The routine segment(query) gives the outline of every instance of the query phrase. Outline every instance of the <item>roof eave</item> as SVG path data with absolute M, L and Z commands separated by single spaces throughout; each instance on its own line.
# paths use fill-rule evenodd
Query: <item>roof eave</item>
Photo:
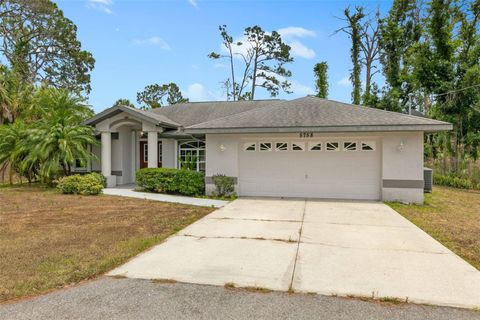
M 136 111 L 124 106 L 114 106 L 103 111 L 97 114 L 91 118 L 86 120 L 81 124 L 88 125 L 94 125 L 112 116 L 121 112 L 124 112 L 133 116 L 141 120 L 152 124 L 161 126 L 166 128 L 170 128 L 174 129 L 179 127 L 175 124 L 163 122 Z
M 449 131 L 453 129 L 452 124 L 444 123 L 440 124 L 416 125 L 393 125 L 345 126 L 300 127 L 264 127 L 242 128 L 186 128 L 184 133 L 196 134 L 219 133 L 282 133 L 305 132 L 305 131 L 312 132 L 387 132 L 410 131 L 421 131 L 430 132 Z

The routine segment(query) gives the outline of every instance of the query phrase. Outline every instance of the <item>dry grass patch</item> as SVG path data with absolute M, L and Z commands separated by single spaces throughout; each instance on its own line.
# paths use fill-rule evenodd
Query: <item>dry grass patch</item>
M 45 292 L 54 288 L 58 288 L 97 276 L 123 263 L 132 257 L 159 242 L 212 211 L 212 208 L 200 207 L 111 196 L 93 196 L 63 195 L 54 190 L 38 186 L 0 187 L 0 302 L 16 298 Z
M 408 205 L 396 203 L 389 203 L 390 206 L 441 243 L 480 270 L 480 191 L 466 190 L 435 186 L 432 194 L 426 194 L 425 205 Z

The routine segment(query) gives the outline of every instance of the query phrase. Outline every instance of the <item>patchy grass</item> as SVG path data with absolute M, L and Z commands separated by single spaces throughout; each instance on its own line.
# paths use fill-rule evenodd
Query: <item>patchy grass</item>
M 21 297 L 42 293 L 55 288 L 61 288 L 104 273 L 125 262 L 134 256 L 214 210 L 210 208 L 158 202 L 139 199 L 108 196 L 94 196 L 62 195 L 55 190 L 39 186 L 28 186 L 0 187 L 0 302 Z
M 458 255 L 480 270 L 480 191 L 457 189 L 445 187 L 435 186 L 432 194 L 426 194 L 425 205 L 408 205 L 397 203 L 387 203 L 394 209 Z

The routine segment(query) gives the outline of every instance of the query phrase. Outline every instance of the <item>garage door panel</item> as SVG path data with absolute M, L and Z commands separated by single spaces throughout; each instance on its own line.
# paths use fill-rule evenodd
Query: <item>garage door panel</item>
M 239 149 L 239 194 L 243 196 L 307 197 L 312 198 L 355 199 L 380 199 L 380 151 L 301 151 L 297 152 L 291 151 L 247 152 Z

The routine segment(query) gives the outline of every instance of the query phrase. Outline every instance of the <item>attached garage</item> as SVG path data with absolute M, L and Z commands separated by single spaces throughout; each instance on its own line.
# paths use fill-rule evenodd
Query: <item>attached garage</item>
M 238 183 L 238 191 L 240 196 L 263 196 L 286 197 L 377 200 L 381 199 L 381 148 L 380 141 L 371 137 L 362 138 L 331 138 L 323 140 L 310 139 L 306 140 L 266 139 L 247 141 L 240 143 L 238 153 L 239 160 Z

